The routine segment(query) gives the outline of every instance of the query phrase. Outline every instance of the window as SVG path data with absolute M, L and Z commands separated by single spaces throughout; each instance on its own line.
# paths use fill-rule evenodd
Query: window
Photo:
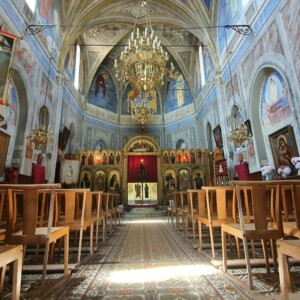
M 203 53 L 202 45 L 200 45 L 199 48 L 199 57 L 200 69 L 201 83 L 201 87 L 203 88 L 206 82 L 205 74 L 204 70 Z
M 26 0 L 27 3 L 32 12 L 34 12 L 35 11 L 36 1 L 37 0 Z
M 77 90 L 79 89 L 79 79 L 80 63 L 80 55 L 81 51 L 80 50 L 80 45 L 78 44 L 76 45 L 76 49 L 75 66 L 75 72 L 74 81 L 74 85 Z

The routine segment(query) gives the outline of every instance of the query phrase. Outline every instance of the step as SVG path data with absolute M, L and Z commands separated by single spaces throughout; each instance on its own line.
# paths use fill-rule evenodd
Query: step
M 139 207 L 136 207 L 130 208 L 129 207 L 130 211 L 125 211 L 121 212 L 121 217 L 130 218 L 140 218 L 157 217 L 166 216 L 167 214 L 167 207 L 162 206 L 148 207 L 143 206 Z

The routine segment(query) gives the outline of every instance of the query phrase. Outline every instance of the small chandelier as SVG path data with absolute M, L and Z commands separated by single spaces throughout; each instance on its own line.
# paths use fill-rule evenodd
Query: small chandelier
M 28 142 L 30 142 L 34 143 L 36 147 L 42 146 L 53 143 L 53 137 L 51 129 L 49 124 L 47 128 L 47 126 L 48 120 L 47 122 L 44 116 L 43 120 L 39 122 L 41 124 L 31 131 L 31 132 L 26 138 Z M 47 98 L 49 86 L 49 82 L 51 65 L 51 61 L 53 58 L 52 54 L 50 54 L 49 59 L 48 75 L 47 77 L 45 95 L 44 104 L 44 108 L 45 106 Z M 54 36 L 53 34 L 52 45 L 53 46 L 54 40 Z M 52 48 L 53 51 L 53 47 Z
M 165 67 L 169 58 L 168 53 L 163 51 L 160 40 L 154 34 L 151 24 L 149 14 L 147 1 L 140 0 L 139 3 L 141 7 L 140 10 L 145 12 L 146 20 L 146 25 L 144 31 L 137 27 L 135 22 L 134 28 L 129 39 L 128 44 L 121 53 L 120 59 L 122 66 L 121 71 L 116 58 L 114 66 L 116 78 L 120 79 L 122 73 L 124 85 L 129 82 L 133 89 L 144 92 L 148 92 L 163 84 L 163 80 L 165 72 Z
M 143 97 L 140 103 L 136 103 L 133 109 L 132 113 L 132 117 L 136 122 L 137 123 L 143 126 L 152 116 L 153 115 L 153 111 L 150 107 L 149 101 L 145 98 Z
M 229 137 L 228 137 L 230 141 L 234 142 L 236 144 L 241 145 L 246 141 L 251 140 L 252 136 L 251 135 L 248 131 L 247 127 L 242 123 L 241 124 L 230 131 Z
M 30 135 L 28 135 L 26 139 L 30 142 L 34 143 L 36 146 L 40 146 L 53 143 L 53 138 L 52 133 L 50 129 L 50 124 L 47 129 L 45 125 L 40 125 L 40 126 L 33 130 L 32 131 Z

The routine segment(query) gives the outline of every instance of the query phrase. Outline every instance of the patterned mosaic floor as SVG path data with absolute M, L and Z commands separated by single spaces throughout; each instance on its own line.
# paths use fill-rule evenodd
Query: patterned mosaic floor
M 172 225 L 167 223 L 166 217 L 159 219 L 147 219 L 143 220 L 133 219 L 123 220 L 106 242 L 101 244 L 97 252 L 93 255 L 84 254 L 81 264 L 72 275 L 69 281 L 55 290 L 45 299 L 129 299 L 138 300 L 143 299 L 150 300 L 158 299 L 162 300 L 201 299 L 258 299 L 259 291 L 266 292 L 265 282 L 259 283 L 256 278 L 256 291 L 250 291 L 230 279 L 220 271 L 213 267 L 206 252 L 200 253 L 194 249 L 192 239 L 185 239 L 182 233 L 176 230 Z M 22 279 L 22 299 L 40 299 L 37 295 L 39 286 L 40 274 L 23 274 Z M 272 288 L 273 293 L 278 287 L 278 282 L 271 276 L 268 283 Z M 11 299 L 7 284 L 4 291 L 0 296 L 1 299 Z M 49 279 L 56 280 L 61 274 L 49 274 Z

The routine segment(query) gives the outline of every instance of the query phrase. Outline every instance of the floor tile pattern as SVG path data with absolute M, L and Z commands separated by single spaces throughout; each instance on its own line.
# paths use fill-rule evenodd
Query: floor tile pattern
M 260 292 L 264 294 L 278 294 L 278 278 L 272 274 L 268 276 L 255 277 L 256 292 L 249 291 L 212 266 L 209 248 L 205 248 L 201 253 L 195 249 L 191 235 L 185 237 L 182 231 L 178 231 L 164 216 L 159 218 L 137 219 L 122 219 L 121 225 L 118 225 L 107 241 L 101 242 L 97 251 L 94 255 L 89 255 L 88 251 L 83 251 L 82 263 L 77 266 L 68 282 L 56 289 L 45 299 L 72 299 L 76 300 L 101 299 L 127 299 L 138 300 L 143 299 L 148 300 L 157 299 L 161 300 L 202 299 L 256 299 Z M 22 274 L 22 299 L 39 299 L 38 294 L 40 274 Z M 10 299 L 9 286 L 7 282 L 4 291 L 0 296 L 0 299 Z M 48 276 L 50 282 L 60 277 L 62 273 L 53 273 Z M 233 271 L 240 279 L 247 281 L 246 276 L 239 274 L 242 270 Z M 76 251 L 71 251 L 71 261 L 76 258 Z M 217 259 L 221 258 L 220 248 L 217 247 Z M 264 268 L 256 270 L 265 272 Z M 210 242 L 205 234 L 206 242 Z M 86 246 L 89 240 L 85 240 Z

